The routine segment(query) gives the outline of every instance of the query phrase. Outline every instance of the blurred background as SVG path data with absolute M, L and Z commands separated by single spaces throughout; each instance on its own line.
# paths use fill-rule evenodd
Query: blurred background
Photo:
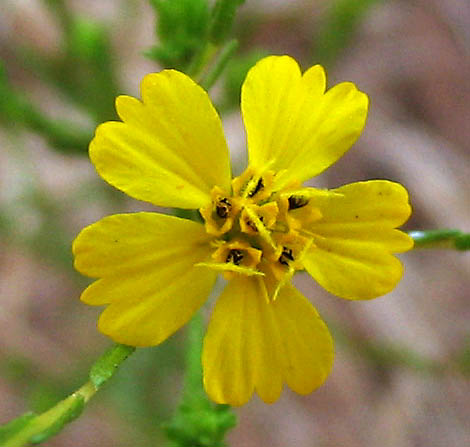
M 116 191 L 99 178 L 87 157 L 87 145 L 98 122 L 115 119 L 114 96 L 123 93 L 139 96 L 139 82 L 146 73 L 160 70 L 162 61 L 178 65 L 157 41 L 165 39 L 149 0 L 2 0 L 0 7 L 0 424 L 28 410 L 43 411 L 85 382 L 90 365 L 112 342 L 95 330 L 99 310 L 80 303 L 79 294 L 89 281 L 73 270 L 70 245 L 80 229 L 106 215 L 151 208 Z M 248 67 L 265 54 L 291 54 L 306 68 L 318 62 L 327 67 L 330 86 L 345 80 L 352 81 L 371 98 L 370 112 L 365 131 L 357 144 L 336 164 L 314 181 L 315 186 L 332 187 L 364 179 L 384 178 L 402 182 L 410 191 L 414 213 L 406 229 L 456 228 L 470 230 L 470 2 L 461 0 L 247 0 L 239 11 L 233 33 L 241 43 L 236 56 L 211 93 L 223 118 L 225 131 L 239 172 L 245 161 L 245 138 L 238 107 L 239 88 Z M 336 351 L 334 370 L 324 386 L 309 396 L 297 396 L 286 388 L 278 403 L 267 406 L 257 398 L 238 410 L 239 424 L 227 437 L 231 446 L 312 447 L 426 447 L 470 445 L 470 345 L 469 322 L 470 258 L 468 252 L 423 250 L 401 255 L 407 269 L 403 280 L 390 295 L 368 302 L 348 302 L 329 295 L 307 277 L 296 276 L 297 287 L 313 302 L 334 333 Z M 184 330 L 159 347 L 138 350 L 90 404 L 80 418 L 46 444 L 51 447 L 78 445 L 107 447 L 167 445 L 160 428 L 178 404 L 184 367 Z

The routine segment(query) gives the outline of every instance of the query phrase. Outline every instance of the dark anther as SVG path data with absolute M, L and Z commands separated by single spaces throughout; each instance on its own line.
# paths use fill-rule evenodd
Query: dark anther
M 230 202 L 227 198 L 222 198 L 220 199 L 219 199 L 216 205 L 216 214 L 221 218 L 227 218 L 229 214 L 232 207 L 231 203 Z
M 246 225 L 250 227 L 253 231 L 257 232 L 258 230 L 258 229 L 253 221 L 249 220 L 247 220 L 246 223 Z M 264 222 L 264 218 L 263 216 L 259 216 L 259 219 L 262 224 Z
M 247 220 L 246 223 L 246 225 L 252 229 L 252 230 L 256 232 L 258 231 L 256 226 L 253 221 L 249 220 Z
M 248 193 L 248 197 L 250 198 L 252 197 L 260 191 L 264 186 L 263 180 L 262 177 L 260 177 L 254 189 Z
M 242 251 L 237 249 L 231 249 L 227 256 L 226 261 L 228 263 L 232 263 L 235 265 L 239 265 L 243 259 L 244 256 Z
M 282 264 L 287 266 L 289 263 L 289 261 L 294 261 L 294 259 L 292 249 L 291 249 L 284 247 L 280 257 L 279 258 L 279 262 Z
M 303 207 L 307 205 L 309 201 L 307 198 L 301 196 L 297 196 L 293 195 L 288 198 L 289 206 L 289 210 L 291 210 Z

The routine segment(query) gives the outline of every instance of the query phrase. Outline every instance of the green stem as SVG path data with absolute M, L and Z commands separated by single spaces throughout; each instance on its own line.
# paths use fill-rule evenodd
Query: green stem
M 216 61 L 200 82 L 200 84 L 204 89 L 208 91 L 214 84 L 220 76 L 230 60 L 234 53 L 238 48 L 238 41 L 235 39 L 233 39 L 224 46 L 221 51 Z
M 118 367 L 136 348 L 117 344 L 102 355 L 92 367 L 89 376 L 89 381 L 68 397 L 40 415 L 32 413 L 27 413 L 12 421 L 0 428 L 0 446 L 5 447 L 22 447 L 30 443 L 37 444 L 43 442 L 59 432 L 69 423 L 79 417 L 85 405 L 100 388 L 115 372 Z
M 231 57 L 238 47 L 238 42 L 234 38 L 224 46 L 223 44 L 231 29 L 232 24 L 239 6 L 244 3 L 244 0 L 218 0 L 215 4 L 212 11 L 212 18 L 207 39 L 200 49 L 194 56 L 186 72 L 190 76 L 197 82 L 207 90 L 214 84 L 221 74 Z M 218 55 L 221 48 L 220 54 Z
M 408 234 L 413 238 L 415 245 L 414 249 L 449 249 L 463 251 L 470 250 L 470 233 L 465 233 L 459 230 L 451 229 L 438 229 L 440 230 L 417 231 L 410 231 Z
M 54 120 L 46 117 L 44 113 L 40 111 L 31 103 L 23 101 L 21 110 L 24 118 L 24 124 L 32 130 L 37 132 L 46 138 L 51 145 L 64 152 L 72 152 L 86 154 L 87 148 L 92 136 L 92 132 L 79 129 L 73 123 L 62 120 Z
M 238 8 L 243 4 L 245 0 L 217 0 L 212 11 L 212 19 L 209 31 L 209 41 L 219 44 L 226 40 L 231 31 L 233 23 L 235 19 Z
M 202 342 L 205 330 L 202 316 L 199 311 L 193 318 L 189 324 L 187 338 L 186 368 L 183 399 L 187 400 L 192 398 L 196 395 L 201 393 L 202 375 L 201 361 L 202 349 Z
M 12 436 L 7 439 L 3 447 L 20 447 L 32 443 L 39 443 L 45 440 L 62 429 L 65 424 L 72 421 L 80 415 L 86 402 L 94 395 L 97 390 L 90 380 L 73 394 L 47 411 L 36 417 L 33 416 L 24 427 Z
M 4 120 L 8 124 L 16 125 L 21 124 L 37 132 L 47 139 L 54 147 L 63 151 L 72 151 L 84 154 L 85 153 L 92 135 L 92 131 L 79 128 L 71 122 L 60 120 L 56 120 L 49 118 L 25 96 L 12 87 L 8 81 L 5 68 L 0 60 L 0 95 L 2 99 L 0 106 L 0 120 Z
M 224 439 L 227 432 L 236 425 L 236 418 L 228 405 L 218 405 L 209 401 L 203 387 L 203 378 L 201 360 L 204 333 L 205 329 L 201 314 L 196 314 L 189 324 L 184 390 L 181 402 L 171 419 L 164 427 L 167 436 L 171 442 L 171 447 L 199 446 L 204 447 L 222 447 L 226 446 Z
M 206 42 L 197 54 L 193 58 L 189 66 L 185 72 L 198 83 L 203 74 L 206 68 L 208 67 L 218 51 L 218 47 L 210 42 Z
M 67 5 L 63 0 L 42 0 L 54 15 L 55 14 L 61 25 L 64 30 L 68 29 L 73 21 L 73 18 Z

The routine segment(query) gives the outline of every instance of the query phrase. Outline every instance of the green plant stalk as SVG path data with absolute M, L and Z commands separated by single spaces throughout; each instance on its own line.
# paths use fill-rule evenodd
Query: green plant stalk
M 114 107 L 114 99 L 120 91 L 114 71 L 113 53 L 108 32 L 104 26 L 89 20 L 76 16 L 68 6 L 68 2 L 64 0 L 42 0 L 56 17 L 62 31 L 63 40 L 60 57 L 47 57 L 43 54 L 41 58 L 33 56 L 34 64 L 29 64 L 32 71 L 37 72 L 37 61 L 42 59 L 39 74 L 59 89 L 74 102 L 89 112 L 96 122 L 106 121 L 115 118 Z
M 93 384 L 89 381 L 78 390 L 67 398 L 60 402 L 52 408 L 38 416 L 32 416 L 23 428 L 5 441 L 4 447 L 20 447 L 32 443 L 39 443 L 61 430 L 64 425 L 78 417 L 81 413 L 85 404 L 97 391 Z
M 414 249 L 449 249 L 461 251 L 470 250 L 470 233 L 465 233 L 459 230 L 451 229 L 437 229 L 439 230 L 415 231 L 411 231 L 408 233 L 413 239 L 415 244 Z
M 0 106 L 0 120 L 12 125 L 17 128 L 22 125 L 31 129 L 45 137 L 49 142 L 53 146 L 64 151 L 72 151 L 81 153 L 85 153 L 92 135 L 92 130 L 87 131 L 78 127 L 70 122 L 62 120 L 60 121 L 49 118 L 38 108 L 21 93 L 14 89 L 8 81 L 5 68 L 0 60 L 0 95 L 2 99 Z
M 230 60 L 233 55 L 238 48 L 238 42 L 235 38 L 226 44 L 222 49 L 217 59 L 213 65 L 201 80 L 200 84 L 205 90 L 209 90 L 215 83 L 220 76 Z
M 89 142 L 93 133 L 81 129 L 77 129 L 75 125 L 69 122 L 63 121 L 53 120 L 45 116 L 43 112 L 38 110 L 34 105 L 23 100 L 19 103 L 21 107 L 21 111 L 23 115 L 25 125 L 45 137 L 51 145 L 65 152 L 66 151 L 77 153 L 86 154 Z
M 61 25 L 63 29 L 67 29 L 73 21 L 73 17 L 68 7 L 67 8 L 67 3 L 63 0 L 43 0 L 43 2 L 49 9 L 53 14 L 55 14 Z
M 226 40 L 231 31 L 232 27 L 238 8 L 243 4 L 245 0 L 217 0 L 212 11 L 212 19 L 209 31 L 209 40 L 216 44 L 221 44 Z
M 205 41 L 193 58 L 186 71 L 186 73 L 203 86 L 207 90 L 214 84 L 220 75 L 238 46 L 238 42 L 234 39 L 224 46 L 224 44 L 230 32 L 238 7 L 245 2 L 242 0 L 217 0 L 212 9 L 212 16 L 207 33 L 208 33 Z
M 192 61 L 185 72 L 192 78 L 197 82 L 198 82 L 203 75 L 205 70 L 212 62 L 218 51 L 218 47 L 210 42 L 205 42 L 207 43 L 203 45 L 198 53 L 196 53 Z
M 27 413 L 5 425 L 0 427 L 0 446 L 5 447 L 20 447 L 28 445 L 29 443 L 38 444 L 48 439 L 62 430 L 66 425 L 80 416 L 86 404 L 108 379 L 112 377 L 118 367 L 136 349 L 133 347 L 117 344 L 103 354 L 93 365 L 90 371 L 89 380 L 75 392 L 42 414 Z
M 189 324 L 187 337 L 186 369 L 184 388 L 183 394 L 185 399 L 192 399 L 196 395 L 201 395 L 202 374 L 201 360 L 203 340 L 205 328 L 202 316 L 199 311 L 193 318 Z
M 156 32 L 159 42 L 144 53 L 148 57 L 166 68 L 171 68 L 183 71 L 194 58 L 194 56 L 206 42 L 210 17 L 209 4 L 208 0 L 150 0 L 150 4 L 154 9 L 157 17 Z
M 203 387 L 203 377 L 201 359 L 205 328 L 202 316 L 198 312 L 188 325 L 187 342 L 186 367 L 183 394 L 180 404 L 169 422 L 163 427 L 168 438 L 171 442 L 171 447 L 186 447 L 190 446 L 209 447 L 225 447 L 224 439 L 227 432 L 236 425 L 236 417 L 229 406 L 215 404 L 208 399 Z

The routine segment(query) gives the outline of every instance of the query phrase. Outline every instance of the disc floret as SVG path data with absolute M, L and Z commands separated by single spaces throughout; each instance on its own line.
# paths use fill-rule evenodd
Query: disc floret
M 313 244 L 313 238 L 309 234 L 307 227 L 309 223 L 321 218 L 321 213 L 312 203 L 312 188 L 298 188 L 298 184 L 276 189 L 276 173 L 272 171 L 260 172 L 250 167 L 243 173 L 232 180 L 231 192 L 224 191 L 216 185 L 211 192 L 212 201 L 210 205 L 199 210 L 205 221 L 206 231 L 218 238 L 213 241 L 214 249 L 212 261 L 199 264 L 224 272 L 225 279 L 231 279 L 236 274 L 265 276 L 264 282 L 268 298 L 274 299 L 282 285 L 292 277 L 296 270 L 303 270 L 302 257 Z

